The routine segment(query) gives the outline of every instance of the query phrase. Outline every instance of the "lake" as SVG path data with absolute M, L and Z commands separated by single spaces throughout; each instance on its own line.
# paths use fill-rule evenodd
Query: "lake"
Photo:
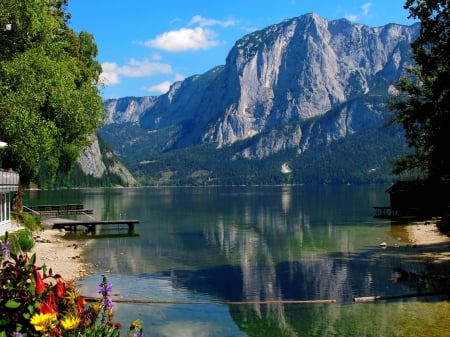
M 389 199 L 385 191 L 389 186 L 284 186 L 250 187 L 186 187 L 44 190 L 27 191 L 25 204 L 81 203 L 92 212 L 95 219 L 137 219 L 141 222 L 135 226 L 136 236 L 128 236 L 126 229 L 109 227 L 98 231 L 94 236 L 79 235 L 81 240 L 89 240 L 83 259 L 95 265 L 94 274 L 77 283 L 83 294 L 94 297 L 104 274 L 113 285 L 114 299 L 126 301 L 115 304 L 115 320 L 127 325 L 136 318 L 143 320 L 146 336 L 181 336 L 185 337 L 244 336 L 450 336 L 449 303 L 437 297 L 408 298 L 370 303 L 353 303 L 355 297 L 410 294 L 429 291 L 416 283 L 402 281 L 398 270 L 406 270 L 412 273 L 430 272 L 430 266 L 408 257 L 409 247 L 406 226 L 375 218 L 373 207 L 389 205 Z M 381 242 L 387 242 L 386 250 L 379 247 Z M 159 303 L 133 303 L 155 301 Z M 298 304 L 290 301 L 307 301 Z

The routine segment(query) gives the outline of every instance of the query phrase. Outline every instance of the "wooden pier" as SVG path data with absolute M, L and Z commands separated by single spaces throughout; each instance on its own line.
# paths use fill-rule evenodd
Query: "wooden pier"
M 71 221 L 57 222 L 53 223 L 53 229 L 63 229 L 67 231 L 73 232 L 77 232 L 77 227 L 81 226 L 86 228 L 88 232 L 95 232 L 97 226 L 112 225 L 120 226 L 121 225 L 128 225 L 128 233 L 134 233 L 134 226 L 139 223 L 139 220 L 129 219 L 120 219 L 118 220 L 103 220 L 81 221 Z
M 375 209 L 375 218 L 381 218 L 390 219 L 398 216 L 399 214 L 398 215 L 399 212 L 395 209 L 393 209 L 389 206 L 376 206 L 372 207 Z

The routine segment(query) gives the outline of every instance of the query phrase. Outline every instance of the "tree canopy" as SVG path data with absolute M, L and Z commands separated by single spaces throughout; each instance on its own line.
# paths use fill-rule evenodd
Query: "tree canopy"
M 65 11 L 69 0 L 44 0 L 20 1 L 0 0 L 0 140 L 7 142 L 9 146 L 1 152 L 2 163 L 5 168 L 12 168 L 20 173 L 22 182 L 27 183 L 36 178 L 40 167 L 43 163 L 55 178 L 57 172 L 67 172 L 87 143 L 88 136 L 93 134 L 99 126 L 104 114 L 98 88 L 101 65 L 95 60 L 98 51 L 92 35 L 84 31 L 77 33 L 69 27 L 70 14 Z
M 449 118 L 450 98 L 450 18 L 449 0 L 407 0 L 404 6 L 410 12 L 410 17 L 420 21 L 420 35 L 412 45 L 414 60 L 416 64 L 407 77 L 402 80 L 400 84 L 401 93 L 394 101 L 393 106 L 395 110 L 394 121 L 401 124 L 405 130 L 408 144 L 414 151 L 396 160 L 394 172 L 398 173 L 409 170 L 419 170 L 430 180 L 437 181 L 450 176 L 450 156 L 448 155 L 447 144 L 450 133 L 450 122 Z

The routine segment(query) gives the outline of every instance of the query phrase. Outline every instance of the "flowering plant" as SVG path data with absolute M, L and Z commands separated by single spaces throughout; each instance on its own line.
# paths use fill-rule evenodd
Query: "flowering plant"
M 39 267 L 35 266 L 36 256 L 32 255 L 30 259 L 27 254 L 20 254 L 16 255 L 9 252 L 7 243 L 0 242 L 0 293 L 0 337 L 14 336 L 19 337 L 44 336 L 48 337 L 81 336 L 86 337 L 90 336 L 121 337 L 121 324 L 113 322 L 113 303 L 111 299 L 112 286 L 104 276 L 99 286 L 99 293 L 101 297 L 97 302 L 88 303 L 79 293 L 75 286 L 58 274 L 53 274 L 52 269 L 47 269 L 45 265 Z M 127 336 L 132 337 L 144 337 L 141 321 L 135 320 L 130 326 Z

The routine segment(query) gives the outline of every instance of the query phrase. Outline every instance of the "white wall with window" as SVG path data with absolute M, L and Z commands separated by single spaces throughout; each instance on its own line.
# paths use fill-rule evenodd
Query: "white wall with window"
M 10 193 L 4 193 L 0 192 L 0 236 L 4 235 L 6 231 L 10 231 L 11 227 L 11 221 L 10 216 L 11 218 L 10 209 Z
M 0 235 L 4 235 L 7 230 L 8 232 L 11 228 L 11 203 L 14 193 L 18 191 L 19 177 L 18 173 L 8 171 L 8 172 L 3 171 L 2 172 L 0 168 Z

